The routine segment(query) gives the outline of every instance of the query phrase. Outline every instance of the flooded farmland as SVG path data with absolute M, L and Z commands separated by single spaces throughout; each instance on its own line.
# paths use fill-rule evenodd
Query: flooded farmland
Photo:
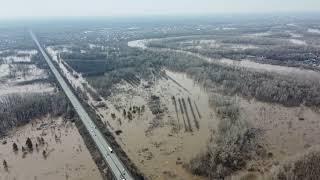
M 168 71 L 166 69 L 164 78 L 157 80 L 148 88 L 147 83 L 142 81 L 140 85 L 131 84 L 125 81 L 116 87 L 113 91 L 114 92 L 109 100 L 116 108 L 111 109 L 98 108 L 98 111 L 110 128 L 115 132 L 120 132 L 116 136 L 122 147 L 143 172 L 152 179 L 198 179 L 204 179 L 199 177 L 193 176 L 183 167 L 183 164 L 187 164 L 190 159 L 206 149 L 206 146 L 211 136 L 215 134 L 219 120 L 209 102 L 210 97 L 218 94 L 213 92 L 209 92 L 200 85 L 195 82 L 185 74 Z M 264 173 L 269 173 L 275 165 L 279 161 L 303 152 L 311 146 L 320 145 L 320 141 L 318 141 L 319 133 L 313 128 L 320 125 L 316 120 L 320 118 L 320 113 L 311 108 L 305 107 L 288 107 L 236 97 L 236 101 L 239 103 L 242 116 L 255 128 L 260 128 L 263 132 L 264 143 L 268 152 L 272 154 L 272 158 L 258 162 L 250 162 L 258 169 L 264 169 Z M 154 100 L 155 96 L 159 98 L 159 107 L 163 109 L 163 113 L 155 115 L 150 107 L 150 100 Z M 123 109 L 133 114 L 131 118 L 123 114 Z M 234 176 L 234 178 L 239 178 L 246 174 L 248 170 L 244 170 L 239 176 Z M 140 112 L 133 113 L 135 108 L 144 107 Z M 189 102 L 190 97 L 191 107 Z
M 0 179 L 6 180 L 10 180 L 14 179 L 19 180 L 26 180 L 43 179 L 54 180 L 59 179 L 84 180 L 89 178 L 93 180 L 98 180 L 102 179 L 99 171 L 92 159 L 77 129 L 73 123 L 63 121 L 62 118 L 54 119 L 46 117 L 48 118 L 39 119 L 35 120 L 31 123 L 11 131 L 7 137 L 1 140 L 2 144 L 1 145 L 0 159 L 5 160 L 8 164 L 8 169 L 7 173 L 2 167 L 0 170 Z M 26 148 L 25 142 L 29 137 L 33 143 L 34 148 L 33 151 L 25 150 L 23 153 L 22 147 Z M 13 151 L 13 143 L 17 143 L 19 151 L 15 152 Z
M 81 99 L 96 116 L 99 123 L 99 128 L 115 139 L 116 143 L 110 145 L 118 155 L 123 150 L 130 160 L 127 166 L 134 164 L 147 179 L 163 180 L 170 179 L 258 179 L 273 173 L 286 160 L 307 151 L 312 147 L 320 145 L 319 134 L 315 130 L 319 125 L 318 97 L 320 77 L 316 36 L 315 30 L 318 26 L 304 27 L 300 24 L 286 22 L 285 24 L 265 24 L 257 26 L 238 24 L 207 26 L 187 26 L 182 32 L 155 27 L 143 30 L 143 26 L 135 28 L 123 27 L 104 30 L 105 26 L 72 31 L 72 36 L 62 30 L 66 34 L 38 32 L 40 37 L 52 59 Z M 147 35 L 140 32 L 153 31 Z M 152 32 L 159 29 L 161 33 Z
M 184 164 L 188 164 L 190 160 L 198 154 L 206 150 L 210 137 L 215 135 L 219 121 L 220 121 L 209 101 L 216 93 L 208 90 L 183 73 L 174 72 L 164 69 L 160 77 L 156 77 L 151 81 L 132 77 L 123 80 L 112 88 L 112 94 L 107 98 L 100 97 L 101 101 L 97 101 L 87 92 L 89 104 L 96 109 L 96 112 L 104 122 L 107 128 L 112 132 L 123 149 L 143 173 L 150 179 L 205 179 L 193 175 L 184 168 Z M 312 127 L 320 125 L 314 120 L 319 118 L 320 114 L 313 109 L 306 107 L 287 107 L 234 96 L 240 106 L 241 113 L 253 127 L 262 129 L 267 151 L 272 154 L 272 158 L 259 162 L 251 162 L 254 166 L 268 174 L 277 162 L 304 151 L 312 145 L 320 145 L 317 139 L 319 135 Z M 94 90 L 80 74 L 75 77 L 65 67 L 60 67 L 75 87 L 79 87 L 84 91 L 83 83 Z M 291 68 L 297 72 L 298 68 L 294 68 L 279 66 L 279 71 L 291 73 Z M 233 177 L 239 178 L 248 173 L 246 169 Z M 313 78 L 318 78 L 317 72 L 311 72 Z M 298 70 L 303 74 L 306 70 Z M 305 121 L 300 120 L 302 115 Z M 61 62 L 59 66 L 65 66 Z M 298 72 L 296 75 L 302 77 Z M 288 131 L 283 132 L 287 127 Z M 295 140 L 300 139 L 299 143 Z
M 31 63 L 31 57 L 38 52 L 35 50 L 26 50 L 22 51 L 16 51 L 16 55 L 12 55 L 5 57 L 2 64 L 0 64 L 0 96 L 9 94 L 18 93 L 33 93 L 52 92 L 54 91 L 54 87 L 44 80 L 48 78 L 48 75 L 46 71 L 37 67 L 35 64 Z
M 27 180 L 46 179 L 50 180 L 63 179 L 81 180 L 88 179 L 98 180 L 102 179 L 98 168 L 92 158 L 74 123 L 66 120 L 62 117 L 52 118 L 50 114 L 46 116 L 29 120 L 25 118 L 26 124 L 22 123 L 12 124 L 8 126 L 11 130 L 2 135 L 0 141 L 0 157 L 1 163 L 6 162 L 8 168 L 0 168 L 0 180 Z M 28 97 L 30 95 L 36 97 L 37 93 L 41 97 L 44 93 L 55 94 L 57 91 L 56 87 L 48 81 L 48 73 L 45 69 L 41 69 L 30 60 L 38 52 L 33 50 L 23 51 L 16 51 L 16 55 L 6 56 L 0 65 L 0 100 L 3 104 L 6 98 L 15 97 Z M 27 148 L 26 141 L 29 137 L 33 145 L 32 150 Z M 13 144 L 17 144 L 17 150 L 13 150 Z M 1 117 L 10 118 L 10 115 L 4 116 L 2 111 Z M 2 120 L 2 125 L 6 126 L 6 121 Z M 16 102 L 8 102 L 13 104 Z
M 148 81 L 134 76 L 123 80 L 118 84 L 112 87 L 111 95 L 106 98 L 99 96 L 99 101 L 92 97 L 92 93 L 86 87 L 97 93 L 94 89 L 81 74 L 74 71 L 68 72 L 71 68 L 58 57 L 59 51 L 48 48 L 53 58 L 57 62 L 67 78 L 75 88 L 79 88 L 88 95 L 88 104 L 94 108 L 109 130 L 113 133 L 120 145 L 130 158 L 149 179 L 204 179 L 204 177 L 197 177 L 188 172 L 185 167 L 193 157 L 206 150 L 210 137 L 215 135 L 219 121 L 220 121 L 209 101 L 216 93 L 206 89 L 185 74 L 163 69 L 161 76 Z M 315 137 L 319 136 L 312 127 L 320 125 L 314 120 L 320 117 L 319 113 L 312 108 L 304 107 L 286 107 L 269 103 L 265 103 L 236 96 L 235 98 L 240 106 L 241 113 L 252 126 L 262 130 L 267 150 L 272 157 L 262 162 L 250 162 L 254 167 L 268 174 L 278 161 L 282 160 L 304 151 L 311 146 L 320 144 Z M 294 76 L 298 78 L 318 81 L 320 76 L 318 72 L 304 69 L 266 64 L 261 64 L 248 60 L 236 61 L 228 59 L 212 60 L 211 58 L 203 57 L 207 61 L 232 66 L 242 67 L 257 71 L 275 72 L 283 75 Z M 147 48 L 141 40 L 135 42 L 129 42 L 129 46 Z M 248 172 L 246 168 L 238 174 L 233 177 L 240 178 Z M 283 131 L 286 127 L 288 131 Z
M 184 74 L 164 70 L 161 77 L 149 82 L 143 80 L 129 79 L 125 80 L 113 87 L 111 96 L 106 99 L 100 96 L 101 101 L 95 101 L 89 92 L 86 92 L 88 97 L 88 103 L 96 109 L 96 112 L 104 122 L 106 126 L 114 135 L 119 143 L 132 160 L 145 175 L 151 179 L 204 179 L 192 175 L 183 168 L 183 164 L 186 163 L 200 152 L 206 150 L 206 145 L 213 130 L 214 132 L 218 122 L 213 111 L 209 105 L 208 96 L 203 89 L 191 79 Z M 94 90 L 85 80 L 80 73 L 78 78 L 74 78 L 67 68 L 65 68 L 63 63 L 59 63 L 61 69 L 75 88 L 79 88 L 85 91 L 84 84 Z M 49 51 L 54 58 L 55 60 L 56 55 L 53 51 Z
M 123 147 L 136 164 L 152 179 L 168 179 L 167 175 L 171 174 L 177 179 L 201 179 L 198 177 L 193 177 L 186 172 L 182 167 L 183 163 L 187 163 L 190 159 L 198 153 L 205 150 L 207 142 L 212 131 L 216 130 L 217 120 L 213 111 L 209 105 L 208 96 L 200 86 L 196 84 L 184 74 L 165 71 L 165 75 L 148 88 L 142 85 L 147 83 L 147 81 L 136 87 L 125 82 L 114 89 L 114 93 L 111 97 L 110 101 L 121 111 L 125 110 L 134 114 L 131 120 L 121 114 L 119 118 L 121 123 L 116 119 L 109 121 L 113 128 L 123 131 L 119 136 L 121 139 Z M 135 107 L 144 107 L 143 111 L 135 113 L 129 110 Z

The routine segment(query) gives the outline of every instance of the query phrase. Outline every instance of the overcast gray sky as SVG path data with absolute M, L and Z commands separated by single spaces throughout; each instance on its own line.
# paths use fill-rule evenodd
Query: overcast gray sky
M 275 12 L 306 11 L 320 11 L 320 0 L 1 0 L 0 11 L 0 18 L 24 17 L 43 16 L 120 16 L 132 15 L 175 14 L 193 14 L 236 13 Z

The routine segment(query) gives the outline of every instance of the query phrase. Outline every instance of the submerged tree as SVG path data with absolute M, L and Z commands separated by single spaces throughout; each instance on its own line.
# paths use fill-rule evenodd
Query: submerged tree
M 42 153 L 44 159 L 48 158 L 47 157 L 47 153 L 44 149 Z
M 26 142 L 26 146 L 27 146 L 29 150 L 33 150 L 33 146 L 32 142 L 30 138 L 27 138 Z
M 16 143 L 13 143 L 13 151 L 16 152 L 18 151 L 18 147 Z
M 6 160 L 3 160 L 3 166 L 6 171 L 8 171 L 8 165 Z
M 127 114 L 129 120 L 132 120 L 133 118 L 132 113 L 129 111 Z

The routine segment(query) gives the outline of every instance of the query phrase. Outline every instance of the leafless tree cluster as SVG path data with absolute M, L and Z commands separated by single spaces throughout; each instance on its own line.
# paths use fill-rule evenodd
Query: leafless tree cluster
M 218 132 L 212 136 L 205 152 L 199 154 L 191 160 L 187 167 L 194 174 L 209 177 L 209 179 L 222 179 L 232 173 L 245 167 L 246 163 L 250 160 L 264 155 L 265 151 L 258 143 L 259 130 L 252 128 L 240 114 L 238 105 L 237 105 L 236 101 L 228 99 L 224 97 L 215 97 L 211 101 L 217 113 L 220 118 L 220 122 L 218 126 Z
M 49 114 L 53 116 L 59 116 L 65 114 L 68 108 L 68 103 L 65 98 L 63 94 L 51 94 L 45 93 L 41 94 L 38 93 L 34 94 L 28 94 L 24 95 L 16 94 L 12 94 L 1 97 L 0 102 L 0 134 L 2 135 L 12 128 L 21 125 L 28 123 L 31 120 Z
M 278 74 L 273 74 L 266 72 L 255 72 L 245 69 L 215 65 L 209 65 L 207 66 L 194 69 L 190 68 L 188 72 L 196 79 L 200 82 L 204 83 L 204 86 L 211 89 L 217 89 L 217 86 L 221 87 L 220 91 L 228 95 L 240 94 L 245 97 L 254 98 L 266 102 L 273 102 L 282 104 L 288 106 L 297 106 L 301 104 L 304 104 L 308 106 L 320 106 L 320 85 L 317 81 L 309 80 L 302 81 L 294 77 L 283 76 Z
M 272 175 L 272 180 L 285 180 L 302 179 L 309 180 L 318 179 L 320 176 L 319 166 L 320 162 L 320 150 L 318 146 L 309 149 L 305 152 L 289 159 L 282 163 L 280 166 L 275 169 Z

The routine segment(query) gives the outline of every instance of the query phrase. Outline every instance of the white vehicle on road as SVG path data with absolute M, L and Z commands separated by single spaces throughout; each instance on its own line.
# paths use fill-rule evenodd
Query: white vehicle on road
M 111 154 L 112 152 L 113 154 L 113 151 L 111 147 L 109 146 L 108 148 Z

